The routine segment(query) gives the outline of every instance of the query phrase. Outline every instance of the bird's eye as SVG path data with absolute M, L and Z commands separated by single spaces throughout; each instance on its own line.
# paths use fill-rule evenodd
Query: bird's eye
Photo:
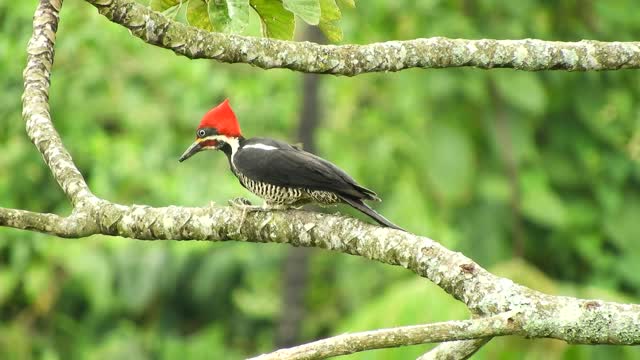
M 197 135 L 200 139 L 201 138 L 205 137 L 206 133 L 204 129 L 201 129 L 197 131 Z

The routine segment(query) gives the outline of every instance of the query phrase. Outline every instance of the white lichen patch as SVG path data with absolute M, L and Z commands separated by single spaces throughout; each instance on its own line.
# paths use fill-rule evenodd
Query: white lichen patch
M 209 235 L 211 232 L 211 230 L 214 226 L 215 222 L 214 222 L 212 217 L 207 214 L 202 214 L 204 215 L 197 216 L 191 219 L 194 223 L 194 227 L 199 228 L 197 229 L 202 229 L 202 233 L 205 235 Z
M 603 68 L 599 61 L 597 54 L 598 50 L 595 45 L 592 41 L 581 41 L 580 43 L 584 50 L 585 56 L 582 57 L 583 67 L 590 69 L 594 69 L 599 70 Z
M 572 49 L 565 48 L 560 50 L 561 57 L 563 63 L 571 66 L 577 62 L 578 60 L 578 56 L 575 50 L 573 49 Z
M 514 55 L 514 59 L 513 59 L 516 64 L 525 64 L 529 58 L 530 57 L 530 53 L 528 49 L 524 46 L 519 46 L 515 48 Z
M 327 242 L 327 248 L 333 250 L 337 250 L 342 249 L 343 245 L 343 243 L 341 239 L 341 237 L 334 233 L 331 233 Z
M 476 46 L 474 42 L 467 42 L 465 46 L 463 47 L 456 47 L 454 50 L 454 54 L 458 52 L 458 51 L 462 54 L 466 54 L 466 52 L 464 50 L 465 48 L 468 53 L 474 54 L 479 50 L 477 46 Z
M 564 304 L 556 310 L 556 317 L 553 321 L 563 324 L 577 324 L 584 315 L 584 311 L 575 302 L 571 301 Z

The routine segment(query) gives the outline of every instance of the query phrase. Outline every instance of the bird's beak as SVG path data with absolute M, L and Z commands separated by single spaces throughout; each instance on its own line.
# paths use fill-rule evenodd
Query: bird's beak
M 179 163 L 189 158 L 198 152 L 202 150 L 203 147 L 201 139 L 197 139 L 181 156 L 179 159 Z

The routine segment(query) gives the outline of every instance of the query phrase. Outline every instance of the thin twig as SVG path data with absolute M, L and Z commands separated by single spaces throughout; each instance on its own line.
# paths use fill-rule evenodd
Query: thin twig
M 301 360 L 324 359 L 329 357 L 349 354 L 369 350 L 455 340 L 477 339 L 496 336 L 518 334 L 521 330 L 517 314 L 507 313 L 494 316 L 461 321 L 450 321 L 438 323 L 383 329 L 350 334 L 344 334 L 294 347 L 280 350 L 253 358 L 250 360 Z
M 478 351 L 483 346 L 491 340 L 490 336 L 485 338 L 469 340 L 454 341 L 442 343 L 416 359 L 417 360 L 464 360 L 468 359 Z

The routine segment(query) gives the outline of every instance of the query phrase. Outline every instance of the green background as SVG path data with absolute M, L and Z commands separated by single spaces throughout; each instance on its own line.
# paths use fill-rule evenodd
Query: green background
M 499 70 L 449 69 L 361 75 L 353 78 L 326 76 L 320 77 L 320 125 L 315 134 L 317 153 L 339 165 L 385 200 L 375 208 L 397 224 L 460 251 L 496 273 L 546 293 L 637 302 L 640 295 L 640 220 L 640 112 L 638 71 L 576 73 Z M 183 242 L 146 242 L 100 236 L 74 240 L 0 228 L 0 359 L 162 359 L 239 358 L 273 350 L 276 329 L 287 310 L 282 308 L 283 263 L 291 247 L 274 244 Z M 66 0 L 62 10 L 51 89 L 51 113 L 56 127 L 95 194 L 115 202 L 129 204 L 201 206 L 244 195 L 254 201 L 231 174 L 223 154 L 204 153 L 180 165 L 176 159 L 192 140 L 201 114 L 228 96 L 246 136 L 267 136 L 296 142 L 303 75 L 286 70 L 259 70 L 246 65 L 227 65 L 205 60 L 192 61 L 133 38 L 127 30 L 106 20 L 84 1 Z M 521 38 L 572 41 L 588 38 L 609 41 L 638 40 L 640 24 L 636 1 L 405 1 L 361 0 L 357 8 L 343 10 L 344 44 L 436 36 L 509 39 Z M 317 250 L 311 251 L 300 342 L 345 332 L 469 317 L 464 307 L 429 282 L 404 270 L 341 254 Z M 0 1 L 0 206 L 66 214 L 71 208 L 24 132 L 20 101 L 25 51 L 36 1 Z M 571 346 L 555 340 L 495 339 L 478 354 L 479 359 L 562 359 L 639 358 L 638 348 Z M 427 346 L 353 354 L 352 359 L 414 358 L 426 350 Z M 246 33 L 259 34 L 255 15 Z M 355 213 L 343 207 L 334 210 Z

